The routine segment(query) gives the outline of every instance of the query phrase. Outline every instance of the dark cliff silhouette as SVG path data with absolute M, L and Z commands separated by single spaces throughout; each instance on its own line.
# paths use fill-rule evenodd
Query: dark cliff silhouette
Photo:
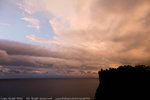
M 99 75 L 100 83 L 97 89 L 95 96 L 95 100 L 121 100 L 125 99 L 128 100 L 132 100 L 130 99 L 136 100 L 137 98 L 143 100 L 150 100 L 150 66 L 139 65 L 134 67 L 133 67 L 129 65 L 124 65 L 126 66 L 121 66 L 117 68 L 112 68 L 104 70 L 102 68 L 100 72 L 99 70 Z

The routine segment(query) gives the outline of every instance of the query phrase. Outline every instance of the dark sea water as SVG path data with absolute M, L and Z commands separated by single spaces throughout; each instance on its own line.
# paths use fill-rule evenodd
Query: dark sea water
M 9 97 L 24 97 L 22 98 L 31 97 L 50 97 L 54 98 L 61 97 L 71 97 L 69 98 L 76 97 L 90 97 L 91 100 L 94 98 L 95 93 L 98 86 L 99 80 L 97 79 L 1 79 L 0 82 L 0 98 Z

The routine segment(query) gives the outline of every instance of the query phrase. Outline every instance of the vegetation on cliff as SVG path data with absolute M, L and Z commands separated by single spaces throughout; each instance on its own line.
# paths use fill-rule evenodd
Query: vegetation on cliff
M 134 67 L 130 65 L 126 65 L 124 66 L 120 66 L 117 68 L 112 68 L 104 70 L 102 68 L 100 72 L 99 70 L 99 75 L 100 83 L 97 89 L 95 96 L 95 100 L 105 100 L 109 99 L 110 100 L 120 99 L 125 99 L 127 100 L 133 98 L 131 99 L 140 98 L 143 100 L 145 98 L 150 99 L 149 95 L 150 91 L 150 66 L 140 65 Z

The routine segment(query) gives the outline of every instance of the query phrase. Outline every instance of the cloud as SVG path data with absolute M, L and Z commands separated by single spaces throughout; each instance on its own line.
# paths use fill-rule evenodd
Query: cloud
M 28 17 L 24 17 L 20 19 L 28 22 L 29 22 L 29 26 L 28 24 L 27 27 L 34 28 L 36 28 L 38 31 L 40 28 L 39 22 L 41 22 L 37 19 Z
M 26 37 L 32 41 L 32 42 L 36 42 L 44 44 L 58 44 L 59 45 L 63 43 L 58 42 L 60 41 L 52 40 L 47 40 L 37 37 L 34 35 L 27 35 Z
M 52 53 L 55 53 L 53 52 L 52 52 L 50 48 L 43 47 L 34 45 L 26 44 L 12 41 L 4 40 L 0 40 L 0 49 L 3 50 L 7 51 L 8 54 L 17 55 L 21 55 L 36 56 L 46 56 L 44 57 L 52 56 L 52 57 L 56 55 Z M 45 52 L 42 52 L 43 51 Z
M 19 2 L 19 7 L 25 12 L 31 16 L 38 15 L 42 15 L 42 19 L 43 18 L 49 19 L 49 23 L 53 29 L 55 33 L 55 37 L 52 39 L 46 39 L 38 37 L 34 35 L 25 36 L 33 42 L 36 42 L 46 44 L 55 44 L 55 47 L 45 47 L 33 45 L 25 44 L 17 42 L 2 40 L 0 41 L 0 45 L 1 55 L 3 55 L 2 59 L 4 59 L 4 56 L 8 55 L 10 60 L 9 63 L 7 61 L 7 66 L 13 65 L 18 66 L 20 65 L 29 66 L 29 65 L 34 66 L 46 67 L 50 66 L 56 74 L 60 73 L 63 75 L 92 75 L 101 68 L 115 67 L 119 65 L 126 64 L 130 64 L 134 65 L 139 64 L 144 64 L 149 65 L 150 53 L 150 48 L 149 44 L 150 38 L 150 19 L 150 2 L 147 0 L 83 0 L 64 0 L 60 2 L 60 0 L 41 0 L 25 0 Z M 38 29 L 40 28 L 39 23 L 36 19 L 25 17 L 21 19 L 27 21 L 31 24 L 27 27 L 32 27 Z M 18 60 L 21 63 L 17 63 Z M 37 70 L 34 72 L 38 72 Z
M 124 0 L 126 1 L 118 0 L 114 0 L 113 2 L 109 0 L 82 0 L 84 1 L 76 0 L 71 0 L 73 1 L 64 0 L 62 4 L 62 2 L 45 0 L 40 2 L 32 1 L 24 1 L 25 7 L 29 8 L 33 13 L 40 13 L 48 15 L 50 19 L 49 22 L 57 36 L 51 41 L 37 38 L 34 36 L 28 36 L 32 41 L 36 42 L 45 43 L 49 44 L 50 43 L 58 45 L 58 47 L 66 48 L 75 48 L 76 52 L 82 51 L 84 52 L 80 60 L 87 64 L 99 64 L 103 65 L 130 64 L 149 64 L 148 62 L 150 54 L 148 42 L 150 38 L 149 31 L 150 33 L 149 26 L 149 20 L 150 8 L 149 6 L 150 2 L 146 0 Z M 74 55 L 72 52 L 71 54 L 73 57 Z M 90 62 L 86 62 L 87 59 Z M 35 6 L 39 5 L 40 7 Z
M 31 14 L 32 14 L 32 10 L 31 10 L 21 3 L 17 3 L 19 2 L 15 3 L 17 4 L 19 8 L 25 11 L 26 13 Z
M 90 69 L 90 66 L 86 68 L 88 69 L 84 68 L 86 67 L 80 68 L 83 64 L 82 62 L 81 64 L 80 58 L 79 56 L 72 56 L 73 51 L 75 54 L 76 49 L 75 51 L 74 51 L 69 48 L 72 53 L 71 52 L 70 53 L 66 52 L 68 51 L 67 49 L 63 51 L 61 50 L 52 50 L 49 48 L 41 47 L 37 45 L 31 45 L 17 42 L 5 40 L 0 40 L 0 65 L 4 67 L 1 68 L 1 74 L 8 74 L 21 75 L 24 73 L 26 77 L 26 74 L 37 74 L 58 76 L 63 75 L 67 77 L 71 77 L 69 76 L 75 77 L 77 73 L 78 73 L 79 77 L 81 73 L 79 73 L 77 72 L 81 72 L 78 70 L 85 70 Z M 92 68 L 92 70 L 96 70 L 96 68 Z M 77 55 L 79 55 L 78 52 L 76 52 Z M 61 47 L 58 48 L 62 49 Z M 95 75 L 96 76 L 91 76 L 93 77 L 97 76 Z M 6 70 L 7 68 L 7 72 Z M 31 76 L 32 78 L 32 75 Z
M 32 45 L 18 42 L 6 40 L 0 40 L 0 49 L 5 51 L 8 53 L 6 54 L 15 55 L 31 56 L 39 57 L 37 56 L 42 57 L 51 57 L 55 58 L 70 59 L 78 59 L 82 57 L 80 56 L 81 57 L 77 56 L 77 55 L 83 53 L 85 51 L 83 51 L 78 48 L 72 48 L 74 47 L 70 48 L 71 47 L 67 48 L 67 47 L 64 48 L 60 46 L 56 46 L 55 48 L 47 47 L 45 47 L 37 45 Z M 70 55 L 73 54 L 71 53 L 78 54 L 76 55 Z M 70 52 L 67 51 L 70 50 Z
M 3 62 L 7 62 L 9 60 L 7 52 L 3 50 L 0 50 L 0 61 Z

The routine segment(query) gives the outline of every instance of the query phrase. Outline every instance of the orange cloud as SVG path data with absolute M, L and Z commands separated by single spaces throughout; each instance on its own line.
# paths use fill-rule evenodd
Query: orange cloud
M 68 61 L 67 65 L 71 66 L 71 63 L 74 67 L 77 63 L 80 67 L 75 66 L 77 70 L 83 67 L 83 65 L 89 66 L 92 68 L 99 65 L 99 68 L 106 68 L 110 66 L 116 65 L 127 64 L 150 64 L 149 60 L 150 58 L 150 48 L 149 44 L 150 38 L 150 19 L 149 21 L 150 15 L 150 2 L 147 0 L 87 0 L 62 0 L 64 1 L 56 0 L 43 0 L 38 2 L 29 0 L 24 0 L 26 1 L 20 2 L 23 6 L 24 11 L 28 13 L 32 16 L 32 14 L 37 14 L 45 16 L 46 14 L 46 18 L 49 18 L 49 22 L 53 29 L 56 35 L 53 39 L 49 40 L 38 37 L 31 35 L 25 36 L 34 42 L 48 44 L 55 44 L 55 47 L 51 48 L 56 52 L 48 52 L 48 55 L 54 55 L 52 57 L 62 58 L 60 59 L 66 59 L 62 61 L 62 65 Z M 39 21 L 24 17 L 23 20 L 30 22 L 31 26 L 28 26 L 38 29 Z M 38 52 L 40 54 L 46 56 L 45 51 L 48 50 L 43 50 L 42 54 Z M 90 72 L 83 70 L 80 71 L 84 73 L 86 72 L 90 73 Z M 91 71 L 91 72 L 95 72 L 95 69 Z M 55 64 L 57 65 L 56 62 L 60 60 L 56 60 Z M 41 61 L 45 62 L 45 59 Z M 66 70 L 68 68 L 63 68 Z

